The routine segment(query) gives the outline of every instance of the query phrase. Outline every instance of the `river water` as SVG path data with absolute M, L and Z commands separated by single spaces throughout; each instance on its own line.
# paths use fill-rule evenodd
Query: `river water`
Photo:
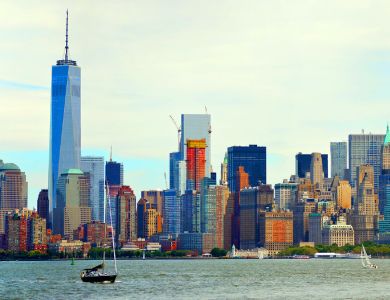
M 372 260 L 379 265 L 379 269 L 373 270 L 363 269 L 359 260 L 352 259 L 330 260 L 313 259 L 307 260 L 242 260 L 188 259 L 186 260 L 136 260 L 118 261 L 119 275 L 115 284 L 94 284 L 81 282 L 79 275 L 81 269 L 96 265 L 99 261 L 75 261 L 75 265 L 71 266 L 69 261 L 0 262 L 0 299 L 287 299 L 390 299 L 390 260 Z

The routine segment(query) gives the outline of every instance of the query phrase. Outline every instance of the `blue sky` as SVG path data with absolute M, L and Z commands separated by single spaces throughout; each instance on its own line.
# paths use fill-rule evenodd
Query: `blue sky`
M 70 55 L 82 68 L 82 153 L 108 156 L 110 145 L 114 150 L 114 159 L 125 163 L 125 180 L 137 193 L 146 188 L 164 188 L 164 172 L 168 172 L 168 153 L 176 149 L 176 131 L 168 115 L 174 115 L 178 121 L 181 113 L 203 113 L 205 104 L 212 117 L 211 163 L 217 172 L 227 146 L 255 144 L 268 146 L 268 182 L 275 184 L 294 173 L 294 157 L 297 152 L 329 152 L 329 142 L 346 140 L 349 133 L 367 132 L 384 133 L 389 116 L 390 24 L 390 2 L 385 1 L 218 1 L 114 1 L 109 4 L 89 1 L 41 1 L 39 6 L 30 1 L 11 1 L 5 0 L 0 11 L 0 35 L 2 42 L 0 49 L 0 104 L 1 110 L 0 159 L 18 164 L 26 173 L 29 184 L 29 206 L 34 207 L 39 189 L 47 187 L 51 66 L 64 55 L 64 26 L 66 8 L 70 14 Z

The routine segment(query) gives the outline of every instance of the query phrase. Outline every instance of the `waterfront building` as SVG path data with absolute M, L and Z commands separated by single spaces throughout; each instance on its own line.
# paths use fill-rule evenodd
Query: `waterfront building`
M 316 213 L 309 213 L 308 218 L 308 233 L 309 237 L 308 238 L 308 242 L 312 242 L 315 244 L 322 244 L 322 234 L 323 222 L 324 222 L 322 214 L 320 213 L 314 212 Z
M 247 146 L 233 146 L 228 148 L 228 182 L 229 188 L 231 192 L 240 192 L 237 190 L 236 173 L 238 171 L 239 167 L 243 167 L 246 173 L 248 174 L 249 186 L 257 186 L 260 182 L 265 184 L 267 180 L 266 175 L 266 147 L 260 147 L 256 145 L 251 145 Z
M 180 233 L 178 236 L 178 242 L 177 246 L 178 250 L 190 250 L 194 252 L 199 255 L 200 254 L 210 253 L 214 246 L 213 235 L 209 233 Z
M 146 199 L 142 198 L 138 201 L 137 206 L 137 237 L 140 238 L 145 238 L 144 225 L 145 216 L 148 202 Z
M 298 244 L 301 242 L 305 242 L 309 241 L 309 214 L 317 212 L 317 203 L 316 199 L 310 198 L 306 198 L 304 199 L 300 199 L 293 209 L 293 224 L 294 244 Z
M 223 162 L 221 164 L 221 170 L 220 181 L 220 185 L 228 185 L 228 155 L 226 152 L 225 155 Z
M 50 219 L 52 219 L 54 209 L 59 207 L 57 199 L 57 187 L 58 179 L 65 170 L 72 169 L 80 169 L 81 143 L 81 100 L 80 96 L 81 84 L 81 70 L 75 61 L 69 59 L 68 50 L 68 17 L 67 15 L 66 26 L 66 35 L 65 54 L 63 59 L 57 61 L 56 65 L 52 65 L 51 98 L 50 137 L 48 186 L 49 200 L 49 209 Z M 54 224 L 53 219 L 49 222 Z
M 187 140 L 200 140 L 205 139 L 206 148 L 205 151 L 205 177 L 210 177 L 211 167 L 211 114 L 181 114 L 181 136 L 180 145 L 181 161 L 187 161 Z
M 307 177 L 307 173 L 310 173 L 311 164 L 312 160 L 312 154 L 304 154 L 300 152 L 295 157 L 295 168 L 296 172 L 295 175 L 299 178 L 305 178 Z M 328 178 L 328 155 L 326 154 L 321 154 L 322 161 L 323 175 L 324 178 Z
M 141 197 L 142 199 L 146 199 L 148 203 L 154 207 L 162 218 L 163 216 L 163 191 L 159 190 L 144 190 L 146 191 L 141 191 Z
M 73 235 L 73 231 L 81 225 L 91 221 L 91 209 L 89 206 L 90 191 L 89 186 L 89 176 L 85 176 L 81 170 L 77 169 L 69 169 L 64 171 L 58 179 L 56 199 L 57 199 L 57 205 L 54 209 L 53 214 L 53 232 L 56 234 L 60 234 L 66 237 Z
M 355 243 L 359 244 L 365 241 L 374 241 L 375 238 L 378 232 L 378 221 L 379 215 L 378 204 L 374 192 L 374 185 L 372 181 L 373 167 L 365 165 L 358 167 L 358 176 L 359 182 L 358 186 L 357 199 L 354 203 L 352 216 L 350 216 L 350 224 L 354 227 Z M 363 180 L 360 182 L 360 177 Z
M 186 162 L 187 172 L 186 179 L 187 177 L 186 190 L 195 190 L 200 191 L 201 181 L 206 175 L 206 139 L 199 140 L 187 140 L 186 145 L 187 154 L 186 155 Z
M 374 187 L 376 192 L 379 184 L 379 176 L 381 172 L 381 152 L 385 135 L 381 134 L 364 134 L 364 132 L 361 134 L 350 134 L 348 139 L 349 145 L 349 160 L 350 178 L 349 180 L 352 187 L 355 188 L 357 179 L 357 167 L 366 164 L 373 166 L 374 172 Z M 358 191 L 358 188 L 355 189 Z
M 379 229 L 381 234 L 386 232 L 390 233 L 390 133 L 389 126 L 387 126 L 387 130 L 382 150 L 381 174 L 379 177 L 379 205 L 380 213 L 383 214 L 384 218 L 379 224 Z
M 46 219 L 47 223 L 48 224 L 46 224 L 48 228 L 52 228 L 51 227 L 49 223 L 49 205 L 48 190 L 46 189 L 42 189 L 39 194 L 38 196 L 37 203 L 37 209 L 39 216 L 45 219 Z
M 27 184 L 25 173 L 21 171 L 19 167 L 16 164 L 10 163 L 2 164 L 0 167 L 0 209 L 21 209 L 27 207 L 27 198 L 28 182 Z
M 112 222 L 114 232 L 117 232 L 117 196 L 120 189 L 123 185 L 123 164 L 112 160 L 112 151 L 110 155 L 110 161 L 106 162 L 105 169 L 106 180 L 105 182 L 107 186 L 108 190 L 106 202 L 105 213 L 105 222 L 108 223 L 112 219 Z M 111 211 L 112 218 L 109 217 Z
M 322 243 L 325 245 L 332 245 L 336 244 L 338 247 L 342 247 L 346 245 L 354 245 L 355 243 L 354 232 L 354 228 L 350 225 L 348 225 L 344 222 L 339 221 L 335 224 L 324 224 L 322 232 Z
M 313 185 L 322 187 L 324 179 L 324 175 L 323 170 L 321 153 L 312 153 L 311 157 L 310 172 L 310 178 Z
M 137 232 L 136 197 L 132 189 L 128 186 L 122 186 L 119 190 L 117 195 L 116 204 L 116 220 L 117 227 L 115 232 L 118 243 L 121 244 L 137 239 Z
M 90 222 L 79 226 L 75 231 L 74 236 L 74 240 L 79 240 L 90 243 L 92 247 L 99 247 L 110 246 L 112 242 L 112 237 L 113 231 L 111 226 L 106 223 L 99 221 L 94 221 L 94 220 Z
M 181 197 L 176 195 L 176 190 L 173 189 L 163 190 L 163 214 L 164 218 L 163 223 L 163 233 L 165 234 L 178 235 L 181 231 Z
M 104 157 L 85 156 L 80 159 L 81 170 L 85 173 L 89 173 L 90 179 L 90 201 L 89 205 L 92 210 L 92 220 L 100 221 L 104 221 L 104 199 L 105 191 L 104 182 L 105 178 L 104 173 Z
M 269 185 L 264 185 L 260 184 L 259 186 L 240 190 L 240 220 L 239 224 L 240 240 L 240 249 L 252 249 L 258 247 L 260 239 L 259 215 L 260 211 L 268 211 L 272 210 L 273 204 L 273 188 Z
M 289 182 L 285 180 L 281 183 L 275 184 L 275 204 L 278 209 L 283 210 L 292 210 L 296 202 L 297 191 L 298 187 L 298 183 Z
M 50 250 L 57 253 L 61 253 L 65 255 L 65 256 L 68 254 L 72 255 L 75 253 L 81 252 L 83 253 L 83 257 L 86 258 L 90 249 L 91 249 L 91 244 L 87 242 L 85 242 L 78 240 L 61 240 L 53 243 L 49 243 L 48 246 L 49 250 Z
M 267 249 L 270 255 L 274 255 L 286 248 L 293 245 L 293 213 L 285 211 L 273 211 L 271 212 L 260 212 L 259 217 L 259 245 Z
M 342 179 L 348 179 L 345 175 L 345 171 L 347 168 L 347 142 L 331 142 L 330 144 L 331 166 L 331 177 L 339 176 Z
M 43 253 L 46 253 L 47 247 L 46 220 L 40 217 L 36 211 L 32 211 L 25 208 L 22 210 L 16 209 L 11 213 L 7 215 L 5 226 L 6 230 L 7 248 L 8 250 L 17 252 L 24 251 L 37 250 Z
M 200 193 L 194 190 L 188 190 L 180 197 L 181 201 L 181 218 L 180 216 L 181 224 L 181 232 L 200 232 Z

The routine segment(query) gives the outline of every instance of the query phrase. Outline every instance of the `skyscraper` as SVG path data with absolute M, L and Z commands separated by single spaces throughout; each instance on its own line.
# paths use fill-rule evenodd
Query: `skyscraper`
M 260 181 L 265 184 L 266 182 L 266 147 L 260 147 L 256 145 L 251 145 L 247 146 L 233 146 L 228 148 L 228 182 L 229 188 L 231 192 L 235 192 L 237 184 L 236 183 L 236 173 L 240 166 L 244 167 L 245 172 L 248 173 L 250 186 L 257 186 Z
M 46 219 L 46 226 L 49 228 L 51 228 L 50 224 L 48 224 L 49 214 L 49 207 L 48 190 L 46 189 L 42 189 L 39 194 L 38 196 L 37 203 L 37 207 L 38 215 L 42 218 Z
M 295 183 L 287 182 L 287 180 L 282 183 L 275 184 L 275 203 L 278 209 L 285 210 L 292 210 L 296 202 L 296 196 L 298 185 L 298 183 Z
M 52 66 L 51 105 L 50 130 L 49 172 L 49 206 L 50 218 L 52 218 L 53 209 L 57 207 L 56 191 L 57 189 L 57 181 L 60 175 L 67 169 L 75 168 L 80 169 L 80 163 L 81 132 L 80 95 L 81 71 L 75 60 L 70 60 L 68 54 L 68 14 L 67 12 L 66 25 L 66 32 L 65 55 L 64 59 L 58 60 L 56 65 Z
M 63 236 L 69 237 L 73 235 L 73 231 L 81 225 L 91 222 L 91 208 L 88 206 L 90 194 L 89 183 L 89 176 L 84 174 L 80 169 L 68 169 L 63 172 L 59 178 L 57 184 L 57 205 L 53 211 L 53 232 L 56 234 L 60 234 Z
M 181 205 L 180 196 L 177 196 L 176 190 L 170 189 L 163 191 L 163 214 L 164 218 L 163 225 L 163 234 L 169 234 L 176 235 L 180 233 L 181 227 Z
M 379 205 L 380 211 L 384 216 L 384 220 L 379 223 L 379 229 L 381 233 L 386 232 L 390 233 L 390 133 L 389 126 L 387 126 L 387 130 L 382 150 L 381 173 L 379 177 Z
M 311 181 L 313 185 L 318 185 L 316 184 L 322 185 L 323 183 L 324 176 L 323 171 L 322 160 L 321 153 L 312 153 L 311 158 L 310 171 L 310 175 Z
M 119 190 L 117 195 L 116 216 L 117 222 L 116 220 L 117 227 L 116 234 L 118 242 L 122 244 L 137 239 L 137 225 L 136 202 L 136 197 L 132 189 L 128 186 L 122 186 Z
M 195 190 L 200 191 L 201 181 L 205 177 L 206 165 L 206 147 L 207 147 L 205 138 L 200 140 L 187 140 L 186 144 L 187 148 L 186 147 L 187 153 L 186 158 L 187 176 L 187 190 Z
M 335 177 L 337 175 L 342 179 L 346 179 L 345 176 L 345 171 L 347 168 L 347 142 L 331 142 L 330 144 L 331 166 L 331 177 Z
M 311 154 L 304 154 L 300 152 L 295 157 L 295 171 L 296 169 L 295 175 L 300 178 L 304 178 L 306 177 L 306 173 L 310 172 L 310 168 L 311 164 L 312 156 Z M 322 163 L 324 178 L 328 178 L 328 156 L 327 154 L 323 154 L 321 155 L 322 161 Z
M 160 216 L 163 216 L 163 192 L 160 190 L 147 190 L 145 191 L 141 191 L 141 198 L 145 199 L 159 212 Z
M 349 180 L 352 187 L 356 187 L 357 173 L 357 167 L 363 164 L 368 164 L 374 167 L 374 187 L 376 192 L 379 184 L 379 175 L 381 171 L 381 152 L 385 135 L 381 134 L 363 134 L 350 134 L 348 139 L 349 141 L 349 162 L 350 176 Z M 356 231 L 355 234 L 356 237 Z
M 114 161 L 110 158 L 110 161 L 106 162 L 105 170 L 106 174 L 106 183 L 109 185 L 116 185 L 120 186 L 123 185 L 123 164 L 118 162 Z
M 211 168 L 211 164 L 210 160 L 211 156 L 210 154 L 211 148 L 211 114 L 181 114 L 181 137 L 180 146 L 181 160 L 187 161 L 187 140 L 198 140 L 205 139 L 205 143 L 207 147 L 205 151 L 205 158 L 206 162 L 205 175 L 206 177 L 210 177 Z
M 221 165 L 220 185 L 227 185 L 228 183 L 228 156 L 226 152 L 225 155 L 223 163 Z
M 19 167 L 15 164 L 11 163 L 8 163 L 0 165 L 0 209 L 21 209 L 27 207 L 27 183 L 25 173 L 21 171 Z
M 104 157 L 84 156 L 86 157 L 81 157 L 81 170 L 85 173 L 89 173 L 90 179 L 90 201 L 89 205 L 92 210 L 92 220 L 104 221 Z

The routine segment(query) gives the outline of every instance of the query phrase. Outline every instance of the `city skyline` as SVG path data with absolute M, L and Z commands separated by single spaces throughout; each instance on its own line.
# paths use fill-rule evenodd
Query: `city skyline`
M 177 150 L 176 130 L 169 119 L 171 113 L 178 121 L 182 113 L 204 113 L 204 105 L 212 116 L 212 142 L 211 161 L 214 171 L 218 171 L 228 146 L 254 144 L 267 147 L 267 181 L 273 185 L 294 174 L 294 156 L 299 152 L 307 153 L 318 152 L 329 154 L 329 142 L 334 141 L 345 141 L 350 133 L 360 133 L 361 127 L 376 134 L 385 134 L 386 111 L 380 109 L 388 97 L 384 81 L 386 73 L 379 65 L 387 60 L 385 54 L 379 55 L 375 52 L 388 45 L 379 41 L 373 42 L 374 37 L 379 39 L 387 35 L 382 19 L 377 16 L 368 27 L 360 25 L 358 33 L 348 28 L 351 38 L 338 47 L 340 34 L 332 31 L 337 24 L 337 13 L 328 29 L 318 28 L 303 30 L 305 44 L 310 50 L 325 44 L 333 51 L 331 56 L 321 51 L 322 60 L 309 50 L 307 59 L 302 56 L 306 51 L 284 35 L 289 30 L 278 27 L 273 41 L 271 32 L 265 32 L 266 42 L 258 44 L 251 39 L 264 33 L 251 31 L 256 16 L 244 7 L 240 7 L 242 14 L 251 16 L 246 22 L 241 14 L 233 15 L 234 5 L 228 5 L 214 20 L 206 18 L 216 13 L 217 5 L 206 5 L 211 11 L 203 17 L 208 21 L 201 25 L 189 8 L 178 5 L 183 11 L 183 16 L 173 13 L 179 24 L 188 25 L 184 29 L 176 27 L 157 30 L 158 22 L 173 16 L 164 9 L 153 11 L 159 18 L 150 24 L 143 20 L 152 7 L 133 4 L 125 7 L 129 12 L 133 8 L 141 14 L 136 20 L 144 26 L 145 32 L 136 27 L 135 31 L 120 32 L 110 36 L 109 31 L 125 23 L 130 28 L 131 22 L 122 14 L 116 23 L 104 22 L 108 29 L 101 31 L 108 42 L 92 50 L 92 46 L 100 38 L 87 23 L 93 18 L 113 18 L 110 12 L 105 13 L 98 6 L 89 16 L 81 15 L 79 9 L 70 7 L 71 59 L 77 59 L 83 67 L 82 126 L 82 155 L 104 155 L 107 161 L 110 145 L 114 147 L 114 160 L 124 163 L 125 180 L 139 196 L 141 190 L 164 188 L 164 172 L 169 173 L 169 153 Z M 50 93 L 50 65 L 60 57 L 64 44 L 64 6 L 51 4 L 43 8 L 44 16 L 50 16 L 50 29 L 46 27 L 37 7 L 30 10 L 32 17 L 22 21 L 24 15 L 12 13 L 17 7 L 8 4 L 10 13 L 1 17 L 7 21 L 12 14 L 18 21 L 17 27 L 12 21 L 4 41 L 7 46 L 0 50 L 1 57 L 17 57 L 4 62 L 4 74 L 0 81 L 0 102 L 4 108 L 5 122 L 0 159 L 17 164 L 26 175 L 29 183 L 29 208 L 34 207 L 40 190 L 47 187 Z M 339 59 L 336 68 L 351 67 L 341 75 L 355 74 L 357 81 L 351 80 L 350 85 L 342 86 L 333 79 L 328 82 L 337 71 L 325 66 L 335 58 Z M 319 116 L 304 106 L 315 106 L 312 97 L 324 102 L 321 120 L 312 117 Z M 273 57 L 269 51 L 282 39 L 293 49 L 289 53 L 278 50 Z M 298 71 L 296 66 L 287 66 L 298 57 L 305 67 L 301 79 L 290 76 Z M 29 32 L 18 48 L 10 34 L 24 29 Z M 200 50 L 183 54 L 192 47 L 185 46 L 189 33 L 193 33 Z M 231 25 L 222 18 L 243 23 L 242 29 L 245 34 L 241 39 L 238 31 L 229 32 Z M 131 42 L 122 46 L 130 52 L 122 52 L 120 45 L 107 43 L 128 35 Z M 335 34 L 334 39 L 321 41 L 310 35 L 320 29 L 322 39 L 330 32 Z M 312 20 L 305 19 L 295 23 L 295 37 L 303 37 L 296 33 Z M 182 42 L 164 50 L 166 38 L 174 34 L 173 40 Z M 33 62 L 25 53 L 23 43 L 32 43 L 28 49 L 37 55 Z M 369 101 L 373 109 L 365 111 L 363 105 L 352 105 L 357 101 Z M 213 38 L 221 37 L 224 47 L 214 49 Z M 238 108 L 244 117 L 232 127 L 231 120 L 235 120 Z M 107 74 L 108 85 L 98 84 L 100 75 Z M 261 89 L 257 86 L 266 75 L 272 75 Z M 239 60 L 240 56 L 256 49 L 261 51 Z M 271 10 L 273 6 L 262 3 L 255 7 Z M 288 23 L 289 15 L 282 12 L 281 22 Z M 263 65 L 266 71 L 259 71 L 264 63 L 263 53 L 271 63 Z M 366 6 L 362 4 L 353 11 L 361 14 Z M 321 81 L 315 76 L 319 71 L 326 71 Z M 211 26 L 208 35 L 202 35 L 205 25 Z M 15 123 L 13 117 L 17 111 L 22 121 Z M 112 122 L 111 114 L 120 116 L 120 121 Z M 363 56 L 364 51 L 375 53 L 376 57 Z M 348 49 L 356 49 L 351 58 L 347 55 Z M 92 39 L 91 45 L 86 47 L 84 38 Z M 326 18 L 327 14 L 315 10 L 319 17 Z M 310 62 L 316 62 L 318 69 L 307 66 Z M 42 35 L 49 37 L 47 44 L 42 43 Z M 353 64 L 358 61 L 363 63 L 360 70 Z M 299 8 L 294 8 L 290 13 L 296 17 Z M 296 105 L 288 109 L 280 108 L 291 103 Z M 331 105 L 339 101 L 340 106 L 336 109 Z M 116 66 L 116 70 L 108 68 L 107 63 Z M 195 23 L 186 24 L 186 16 Z M 151 43 L 155 43 L 158 47 L 151 51 Z M 280 85 L 288 77 L 292 82 Z M 347 18 L 346 24 L 354 24 L 353 20 Z M 289 76 L 279 73 L 284 68 Z M 111 59 L 117 54 L 121 61 Z M 322 97 L 314 87 L 325 93 Z M 364 44 L 359 38 L 367 37 Z M 19 63 L 25 73 L 20 73 Z M 131 70 L 124 74 L 124 67 Z M 137 43 L 138 37 L 144 44 Z M 340 10 L 347 9 L 341 5 Z

